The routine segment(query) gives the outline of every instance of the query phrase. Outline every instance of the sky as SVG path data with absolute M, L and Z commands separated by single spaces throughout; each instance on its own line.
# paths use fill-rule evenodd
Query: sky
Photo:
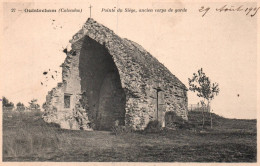
M 215 13 L 215 7 L 222 7 L 225 3 L 180 3 L 168 1 L 147 1 L 127 3 L 126 1 L 86 1 L 79 3 L 70 3 L 66 1 L 54 3 L 41 3 L 36 1 L 32 3 L 4 3 L 2 50 L 0 62 L 1 66 L 1 94 L 14 103 L 23 102 L 26 106 L 31 99 L 36 98 L 41 105 L 45 101 L 46 94 L 61 81 L 61 65 L 66 56 L 62 51 L 68 44 L 73 35 L 83 26 L 90 14 L 89 5 L 93 5 L 91 14 L 93 19 L 108 27 L 121 37 L 130 39 L 141 45 L 162 63 L 188 87 L 188 78 L 191 78 L 193 73 L 202 68 L 211 81 L 219 83 L 220 93 L 212 102 L 213 112 L 228 118 L 238 118 L 249 119 L 256 118 L 257 96 L 257 17 L 250 17 L 243 12 Z M 188 12 L 178 13 L 131 13 L 101 12 L 103 8 L 126 8 L 181 9 L 186 8 Z M 13 7 L 20 11 L 26 8 L 43 9 L 75 8 L 82 9 L 82 13 L 40 13 L 10 12 Z M 195 93 L 188 91 L 188 104 L 195 104 L 200 100 Z M 204 18 L 198 10 L 202 6 L 207 6 L 211 8 Z M 227 5 L 241 5 L 251 7 L 256 5 L 252 3 L 248 4 L 241 3 L 236 4 L 232 3 Z M 44 76 L 43 71 L 48 71 L 54 78 Z

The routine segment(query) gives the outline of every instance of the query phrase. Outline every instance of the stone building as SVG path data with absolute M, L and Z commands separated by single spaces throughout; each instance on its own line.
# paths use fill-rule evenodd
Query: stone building
M 70 48 L 64 50 L 67 56 L 62 66 L 62 83 L 58 83 L 57 87 L 48 92 L 46 99 L 46 105 L 44 117 L 45 122 L 51 122 L 60 124 L 61 128 L 69 129 L 98 130 L 109 130 L 116 121 L 120 125 L 128 126 L 136 130 L 143 130 L 151 120 L 159 120 L 164 127 L 166 125 L 165 120 L 168 112 L 174 112 L 179 116 L 187 120 L 187 87 L 162 64 L 141 46 L 134 42 L 117 36 L 113 31 L 89 18 L 82 28 L 75 34 L 70 42 Z

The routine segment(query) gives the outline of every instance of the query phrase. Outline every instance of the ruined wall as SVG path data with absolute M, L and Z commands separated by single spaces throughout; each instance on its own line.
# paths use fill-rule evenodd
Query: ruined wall
M 119 72 L 121 83 L 126 95 L 126 125 L 131 126 L 136 130 L 143 129 L 149 121 L 155 119 L 156 109 L 156 91 L 153 89 L 158 86 L 156 82 L 160 82 L 160 86 L 163 90 L 160 95 L 164 97 L 164 105 L 160 105 L 159 112 L 160 115 L 159 120 L 164 124 L 164 115 L 166 111 L 173 111 L 183 118 L 187 120 L 187 88 L 166 68 L 156 59 L 152 56 L 139 45 L 129 40 L 120 38 L 112 31 L 92 19 L 88 19 L 88 20 L 81 30 L 76 34 L 70 42 L 73 44 L 80 40 L 86 36 L 98 42 L 99 44 L 104 46 L 112 57 Z
M 71 52 L 67 52 L 67 56 L 63 64 L 61 65 L 62 69 L 62 83 L 58 83 L 58 86 L 54 88 L 50 91 L 46 97 L 46 102 L 47 108 L 45 109 L 45 113 L 43 117 L 46 122 L 50 122 L 60 124 L 61 128 L 75 130 L 83 129 L 86 130 L 91 130 L 90 122 L 86 113 L 85 109 L 82 107 L 81 102 L 82 97 L 81 88 L 78 66 L 79 66 L 79 53 Z M 70 107 L 65 109 L 64 99 L 64 95 L 70 96 Z M 75 44 L 75 48 L 77 47 Z
M 120 38 L 112 31 L 92 19 L 88 20 L 80 31 L 74 35 L 71 41 L 72 47 L 63 65 L 63 74 L 64 92 L 71 93 L 75 98 L 72 103 L 78 103 L 85 111 L 90 123 L 99 126 L 105 126 L 105 124 L 110 124 L 108 119 L 115 120 L 113 117 L 125 115 L 125 125 L 131 127 L 136 130 L 140 130 L 145 128 L 149 121 L 157 119 L 164 125 L 165 119 L 165 112 L 173 111 L 184 119 L 187 119 L 187 89 L 183 83 L 176 77 L 162 64 L 139 45 L 129 40 Z M 163 91 L 159 93 L 159 109 L 157 118 L 157 100 L 155 88 L 159 86 Z M 122 103 L 117 106 L 113 106 L 108 102 L 117 103 Z M 117 112 L 111 110 L 123 110 Z M 103 118 L 108 120 L 101 120 Z

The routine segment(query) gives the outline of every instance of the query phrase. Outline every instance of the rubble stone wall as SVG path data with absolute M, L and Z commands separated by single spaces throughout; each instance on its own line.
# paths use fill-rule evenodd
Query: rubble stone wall
M 149 121 L 158 119 L 164 127 L 165 118 L 165 112 L 173 111 L 179 116 L 187 120 L 187 89 L 183 83 L 176 77 L 163 65 L 155 58 L 146 51 L 139 45 L 129 40 L 120 38 L 112 31 L 92 19 L 88 20 L 79 32 L 75 34 L 70 42 L 72 49 L 68 52 L 67 57 L 63 65 L 63 86 L 60 93 L 67 93 L 72 95 L 72 109 L 76 106 L 85 111 L 84 118 L 88 119 L 87 123 L 89 128 L 98 128 L 107 124 L 111 125 L 110 121 L 118 120 L 116 117 L 124 117 L 121 123 L 131 127 L 136 130 L 141 130 L 145 128 Z M 155 89 L 159 87 L 162 91 L 158 93 L 158 111 L 157 108 L 157 93 Z M 63 107 L 61 102 L 59 109 Z M 60 97 L 59 101 L 62 101 L 62 97 Z M 52 100 L 49 105 L 53 104 Z

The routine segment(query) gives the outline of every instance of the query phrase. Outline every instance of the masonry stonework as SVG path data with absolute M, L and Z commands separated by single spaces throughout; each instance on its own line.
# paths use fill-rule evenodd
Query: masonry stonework
M 135 130 L 143 130 L 151 120 L 159 120 L 164 127 L 165 125 L 165 113 L 170 111 L 174 112 L 185 120 L 187 120 L 187 87 L 162 64 L 148 52 L 139 45 L 130 40 L 121 38 L 112 31 L 94 20 L 89 18 L 80 31 L 74 35 L 72 41 L 70 39 L 71 49 L 66 51 L 67 57 L 62 65 L 62 83 L 58 83 L 58 86 L 52 89 L 48 94 L 46 98 L 46 102 L 47 106 L 43 117 L 45 121 L 60 124 L 61 128 L 79 130 L 79 129 L 86 130 L 110 130 L 116 120 L 120 125 L 124 125 L 132 128 Z M 158 92 L 158 99 L 156 88 L 160 88 L 162 91 Z

